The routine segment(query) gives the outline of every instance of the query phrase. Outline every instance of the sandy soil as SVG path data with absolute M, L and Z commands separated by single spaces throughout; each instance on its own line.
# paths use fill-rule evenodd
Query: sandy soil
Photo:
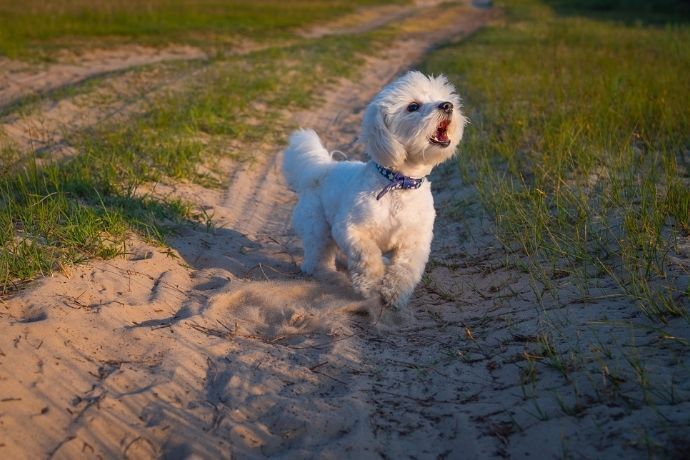
M 57 62 L 43 65 L 0 58 L 0 108 L 10 105 L 22 97 L 52 90 L 81 81 L 87 78 L 143 65 L 166 61 L 178 60 L 203 59 L 207 57 L 202 50 L 188 46 L 172 46 L 164 48 L 157 48 L 130 45 L 111 49 L 92 50 L 76 55 L 64 52 L 55 57 Z
M 415 2 L 415 4 L 409 5 L 383 5 L 375 7 L 364 7 L 359 9 L 351 14 L 343 16 L 332 22 L 315 26 L 303 31 L 301 35 L 306 38 L 316 38 L 331 35 L 337 35 L 367 32 L 386 25 L 392 22 L 398 21 L 413 14 L 421 2 Z M 432 4 L 437 2 L 427 2 Z
M 228 190 L 214 191 L 186 184 L 158 186 L 159 193 L 174 193 L 205 206 L 216 222 L 213 229 L 189 228 L 171 242 L 172 249 L 154 248 L 132 239 L 126 259 L 93 262 L 43 280 L 0 305 L 0 455 L 6 458 L 77 457 L 132 458 L 208 458 L 229 457 L 337 458 L 646 457 L 645 434 L 683 449 L 690 437 L 687 419 L 690 402 L 690 367 L 681 341 L 690 340 L 686 322 L 671 323 L 662 337 L 619 292 L 605 281 L 585 298 L 568 277 L 552 274 L 561 296 L 558 303 L 526 272 L 506 268 L 507 254 L 494 239 L 473 188 L 463 184 L 451 163 L 432 175 L 439 216 L 428 274 L 412 300 L 413 318 L 391 326 L 386 315 L 376 319 L 359 313 L 364 303 L 351 295 L 343 273 L 326 283 L 303 278 L 296 270 L 302 251 L 287 222 L 295 199 L 281 180 L 279 151 L 248 164 L 235 165 Z M 368 62 L 357 81 L 342 81 L 325 93 L 322 106 L 294 116 L 297 124 L 320 131 L 328 147 L 358 158 L 360 150 L 355 141 L 362 109 L 383 84 L 418 61 L 431 45 L 469 34 L 494 13 L 464 8 L 451 8 L 434 28 L 410 28 L 408 35 Z M 624 364 L 638 357 L 659 397 L 626 372 Z M 541 349 L 544 336 L 573 359 L 560 368 Z M 683 261 L 690 255 L 687 243 L 676 257 Z

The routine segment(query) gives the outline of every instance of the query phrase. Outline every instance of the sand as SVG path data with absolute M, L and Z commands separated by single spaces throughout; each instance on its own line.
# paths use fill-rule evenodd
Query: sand
M 431 176 L 439 215 L 428 273 L 411 301 L 412 317 L 395 323 L 384 314 L 376 318 L 360 313 L 368 304 L 352 295 L 343 272 L 326 281 L 304 278 L 298 271 L 301 246 L 288 224 L 295 198 L 281 178 L 278 150 L 248 163 L 231 164 L 230 186 L 225 190 L 210 190 L 190 184 L 158 185 L 156 190 L 194 201 L 214 215 L 214 228 L 187 228 L 164 249 L 130 239 L 126 258 L 88 263 L 42 279 L 0 305 L 0 455 L 5 458 L 221 458 L 461 458 L 646 457 L 645 433 L 670 446 L 687 446 L 690 391 L 689 364 L 682 340 L 690 340 L 687 322 L 680 320 L 667 325 L 673 339 L 661 336 L 618 289 L 605 280 L 585 299 L 567 277 L 554 279 L 562 296 L 558 302 L 543 294 L 543 285 L 504 262 L 511 257 L 493 237 L 491 223 L 480 209 L 475 190 L 462 182 L 453 163 L 442 166 Z M 352 159 L 362 154 L 355 141 L 362 110 L 381 85 L 418 62 L 431 46 L 468 35 L 496 13 L 458 7 L 432 32 L 411 26 L 408 36 L 390 45 L 384 55 L 368 61 L 357 81 L 341 81 L 326 91 L 321 106 L 294 115 L 296 124 L 320 131 L 329 149 L 345 150 Z M 559 371 L 540 350 L 544 334 L 558 350 L 572 350 L 573 361 Z M 625 366 L 635 354 L 660 395 L 649 395 Z M 674 256 L 683 264 L 690 254 L 690 245 L 684 240 Z
M 206 55 L 202 50 L 189 46 L 147 47 L 136 45 L 128 45 L 109 49 L 94 49 L 75 55 L 64 52 L 56 55 L 56 62 L 41 64 L 16 61 L 0 57 L 0 108 L 11 104 L 23 97 L 60 88 L 90 78 L 139 66 L 166 61 L 198 59 L 205 59 Z

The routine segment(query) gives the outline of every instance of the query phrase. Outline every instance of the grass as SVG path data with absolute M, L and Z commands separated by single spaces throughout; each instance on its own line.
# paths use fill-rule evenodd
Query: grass
M 19 3 L 9 0 L 0 0 L 0 55 L 12 57 L 37 57 L 50 58 L 51 52 L 69 45 L 92 46 L 91 40 L 96 39 L 101 45 L 131 41 L 142 43 L 192 42 L 199 45 L 220 44 L 242 40 L 249 38 L 260 41 L 288 37 L 294 29 L 318 22 L 325 21 L 351 11 L 358 6 L 381 3 L 381 0 L 333 0 L 323 1 L 293 0 L 286 2 L 271 0 L 246 1 L 242 0 L 147 0 L 143 1 L 127 0 L 64 0 L 49 2 L 34 0 Z
M 166 229 L 166 223 L 190 217 L 190 209 L 181 202 L 160 202 L 144 197 L 136 197 L 112 189 L 112 184 L 84 173 L 90 166 L 83 161 L 75 161 L 64 167 L 53 165 L 43 169 L 30 166 L 23 173 L 0 178 L 0 258 L 0 295 L 15 289 L 25 281 L 94 257 L 108 258 L 123 253 L 126 234 L 129 229 L 135 228 L 155 239 L 161 239 Z
M 297 39 L 290 47 L 282 43 L 240 56 L 222 56 L 180 67 L 181 80 L 174 85 L 148 94 L 140 111 L 124 121 L 106 122 L 67 134 L 66 142 L 78 150 L 78 155 L 68 161 L 41 167 L 32 159 L 36 153 L 20 151 L 6 139 L 0 141 L 0 294 L 11 292 L 23 282 L 93 257 L 109 257 L 124 253 L 128 232 L 135 231 L 154 242 L 162 242 L 180 223 L 209 220 L 191 208 L 190 204 L 170 199 L 154 198 L 143 191 L 145 184 L 158 181 L 190 180 L 206 186 L 218 186 L 225 179 L 212 173 L 214 161 L 226 155 L 247 159 L 280 145 L 289 126 L 289 111 L 306 107 L 317 100 L 320 87 L 335 78 L 353 75 L 364 56 L 392 32 L 388 30 L 355 36 L 322 38 L 318 40 Z M 43 95 L 50 100 L 96 92 L 107 80 L 95 79 L 89 82 Z M 320 15 L 334 15 L 351 10 L 352 4 L 335 1 L 321 3 L 316 10 Z M 29 112 L 42 102 L 33 97 L 7 110 Z M 263 27 L 272 28 L 267 16 L 280 15 L 283 6 L 261 11 L 267 21 Z M 232 13 L 248 15 L 247 22 L 260 21 L 244 8 Z M 267 9 L 274 3 L 258 2 Z M 304 15 L 302 25 L 314 16 Z M 302 4 L 298 2 L 293 12 L 299 12 Z M 258 28 L 251 33 L 261 34 L 265 29 Z M 149 70 L 135 69 L 128 72 L 144 72 Z
M 508 1 L 506 20 L 477 33 L 468 43 L 435 52 L 425 64 L 426 71 L 448 73 L 466 96 L 472 122 L 462 148 L 461 164 L 466 177 L 473 177 L 485 207 L 495 218 L 498 236 L 505 245 L 531 258 L 531 267 L 551 266 L 553 273 L 564 273 L 579 278 L 584 294 L 595 279 L 609 276 L 649 317 L 663 322 L 674 316 L 687 316 L 688 273 L 671 272 L 667 257 L 677 249 L 677 242 L 690 233 L 690 177 L 688 151 L 690 144 L 690 108 L 687 103 L 690 93 L 685 76 L 690 72 L 690 27 L 684 24 L 648 26 L 575 14 L 560 15 L 546 4 L 531 0 Z M 535 278 L 549 284 L 548 277 L 535 272 Z

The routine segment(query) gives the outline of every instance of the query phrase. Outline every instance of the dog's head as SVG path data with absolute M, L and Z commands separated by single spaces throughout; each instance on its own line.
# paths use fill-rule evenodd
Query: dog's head
M 387 86 L 374 98 L 366 109 L 363 120 L 361 138 L 369 155 L 379 164 L 410 176 L 423 176 L 428 174 L 434 166 L 444 161 L 453 155 L 460 140 L 467 120 L 460 111 L 460 100 L 453 87 L 447 80 L 445 76 L 429 77 L 417 71 L 411 71 Z

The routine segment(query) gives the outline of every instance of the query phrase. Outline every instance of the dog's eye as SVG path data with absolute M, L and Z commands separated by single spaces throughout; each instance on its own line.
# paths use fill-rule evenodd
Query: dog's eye
M 414 102 L 410 104 L 409 104 L 407 108 L 408 112 L 414 112 L 419 110 L 420 106 L 418 103 Z

